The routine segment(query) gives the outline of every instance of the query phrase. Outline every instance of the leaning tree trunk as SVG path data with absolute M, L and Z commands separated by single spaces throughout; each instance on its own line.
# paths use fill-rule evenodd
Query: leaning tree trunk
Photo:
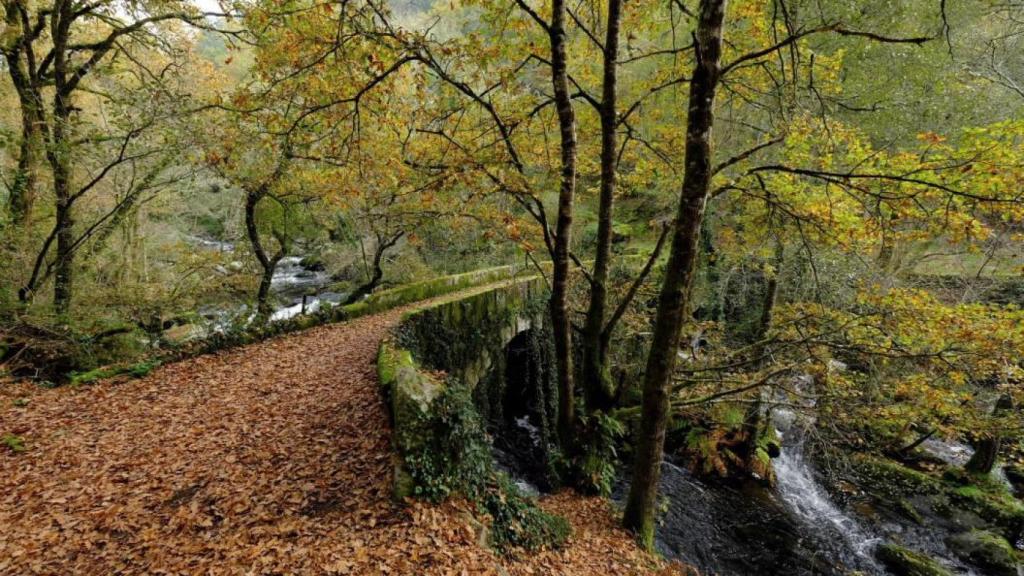
M 568 299 L 570 264 L 569 254 L 572 234 L 573 206 L 576 182 L 576 163 L 577 147 L 575 129 L 575 120 L 568 83 L 566 44 L 566 8 L 564 0 L 554 0 L 552 4 L 553 13 L 549 29 L 553 91 L 560 131 L 561 163 L 561 176 L 553 255 L 553 264 L 550 309 L 559 387 L 559 412 L 558 425 L 559 439 L 563 447 L 571 448 L 575 419 L 571 325 L 568 309 Z
M 257 292 L 256 303 L 257 312 L 256 319 L 258 324 L 263 324 L 268 320 L 272 312 L 270 304 L 270 292 L 272 285 L 273 274 L 279 261 L 284 257 L 286 251 L 283 242 L 277 252 L 271 256 L 267 254 L 260 237 L 256 219 L 256 208 L 260 201 L 266 194 L 266 186 L 257 190 L 247 192 L 245 207 L 245 223 L 247 235 L 252 249 L 262 270 L 260 284 Z
M 377 236 L 377 243 L 374 254 L 373 263 L 373 270 L 369 280 L 355 289 L 345 300 L 341 305 L 348 305 L 358 302 L 371 293 L 378 287 L 383 279 L 384 274 L 383 267 L 383 258 L 387 250 L 391 248 L 404 236 L 405 232 L 401 231 L 388 239 L 379 234 Z
M 668 388 L 674 368 L 681 331 L 689 305 L 689 297 L 698 251 L 698 239 L 712 175 L 711 133 L 714 120 L 714 101 L 720 74 L 720 61 L 726 0 L 702 0 L 696 35 L 696 60 L 690 86 L 684 178 L 673 234 L 671 250 L 659 299 L 651 347 L 648 357 L 644 381 L 640 433 L 636 450 L 631 486 L 624 515 L 624 526 L 636 533 L 642 546 L 649 550 L 654 548 L 654 514 L 669 407 Z
M 608 283 L 611 255 L 614 193 L 616 185 L 617 119 L 616 110 L 617 66 L 622 0 L 610 0 L 608 6 L 608 19 L 603 56 L 603 73 L 602 98 L 600 110 L 601 132 L 601 176 L 599 200 L 597 242 L 593 274 L 590 288 L 590 299 L 583 334 L 583 377 L 588 410 L 607 410 L 614 399 L 614 386 L 607 371 L 608 361 L 607 339 L 603 337 L 608 293 Z
M 262 265 L 262 270 L 256 299 L 257 305 L 257 315 L 258 323 L 262 324 L 271 316 L 272 312 L 270 304 L 270 292 L 272 285 L 273 277 L 277 262 L 272 257 L 269 265 Z

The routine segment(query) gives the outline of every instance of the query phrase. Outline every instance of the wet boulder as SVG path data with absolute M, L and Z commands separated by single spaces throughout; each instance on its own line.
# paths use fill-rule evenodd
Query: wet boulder
M 304 269 L 311 272 L 326 272 L 326 265 L 320 256 L 316 255 L 307 255 L 300 260 L 299 265 Z
M 953 576 L 952 572 L 934 560 L 925 555 L 891 543 L 880 545 L 876 552 L 876 556 L 894 576 Z
M 949 537 L 946 542 L 950 549 L 959 557 L 983 569 L 994 576 L 1018 576 L 1021 572 L 1021 565 L 1014 549 L 1006 539 L 999 535 L 991 532 L 979 530 L 973 530 Z

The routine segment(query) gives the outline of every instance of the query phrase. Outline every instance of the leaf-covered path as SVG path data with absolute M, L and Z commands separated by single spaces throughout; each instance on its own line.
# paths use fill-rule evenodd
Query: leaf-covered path
M 640 574 L 659 569 L 615 526 L 603 501 L 564 494 L 546 499 L 544 506 L 569 516 L 576 529 L 568 549 L 504 561 L 480 546 L 460 504 L 399 506 L 390 500 L 391 448 L 385 408 L 376 387 L 375 356 L 379 341 L 401 314 L 400 310 L 347 323 L 321 327 L 237 349 L 163 366 L 143 379 L 48 390 L 24 382 L 0 387 L 0 432 L 24 437 L 27 450 L 18 454 L 0 447 L 0 574 Z

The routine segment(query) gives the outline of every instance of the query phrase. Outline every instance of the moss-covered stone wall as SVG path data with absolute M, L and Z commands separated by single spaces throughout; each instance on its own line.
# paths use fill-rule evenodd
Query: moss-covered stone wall
M 390 407 L 393 426 L 395 497 L 418 497 L 438 501 L 456 493 L 475 502 L 490 522 L 490 543 L 499 549 L 522 546 L 528 548 L 558 545 L 567 537 L 568 525 L 561 519 L 545 514 L 494 467 L 483 418 L 473 397 L 487 398 L 489 394 L 479 394 L 479 387 L 492 387 L 503 378 L 495 375 L 504 364 L 505 347 L 516 335 L 535 327 L 543 328 L 547 291 L 541 278 L 529 278 L 456 300 L 407 313 L 390 337 L 382 343 L 378 357 L 378 371 L 382 391 Z
M 402 347 L 411 351 L 419 363 L 425 368 L 443 371 L 459 379 L 472 389 L 484 378 L 496 363 L 496 358 L 504 353 L 505 346 L 518 334 L 543 323 L 545 318 L 546 286 L 540 278 L 533 278 L 461 299 L 418 310 L 407 315 L 396 332 L 396 339 Z

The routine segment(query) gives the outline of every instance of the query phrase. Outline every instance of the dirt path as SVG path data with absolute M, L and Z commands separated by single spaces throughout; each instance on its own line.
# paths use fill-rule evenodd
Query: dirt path
M 143 379 L 48 391 L 26 382 L 0 387 L 0 432 L 24 436 L 28 450 L 17 454 L 0 445 L 0 574 L 641 574 L 654 566 L 611 521 L 604 502 L 564 494 L 546 500 L 545 506 L 569 515 L 576 532 L 567 550 L 533 555 L 520 560 L 503 560 L 478 545 L 459 504 L 399 506 L 390 500 L 390 438 L 385 409 L 376 387 L 375 356 L 379 341 L 401 316 L 399 310 L 342 324 L 326 326 L 237 349 L 164 366 Z

